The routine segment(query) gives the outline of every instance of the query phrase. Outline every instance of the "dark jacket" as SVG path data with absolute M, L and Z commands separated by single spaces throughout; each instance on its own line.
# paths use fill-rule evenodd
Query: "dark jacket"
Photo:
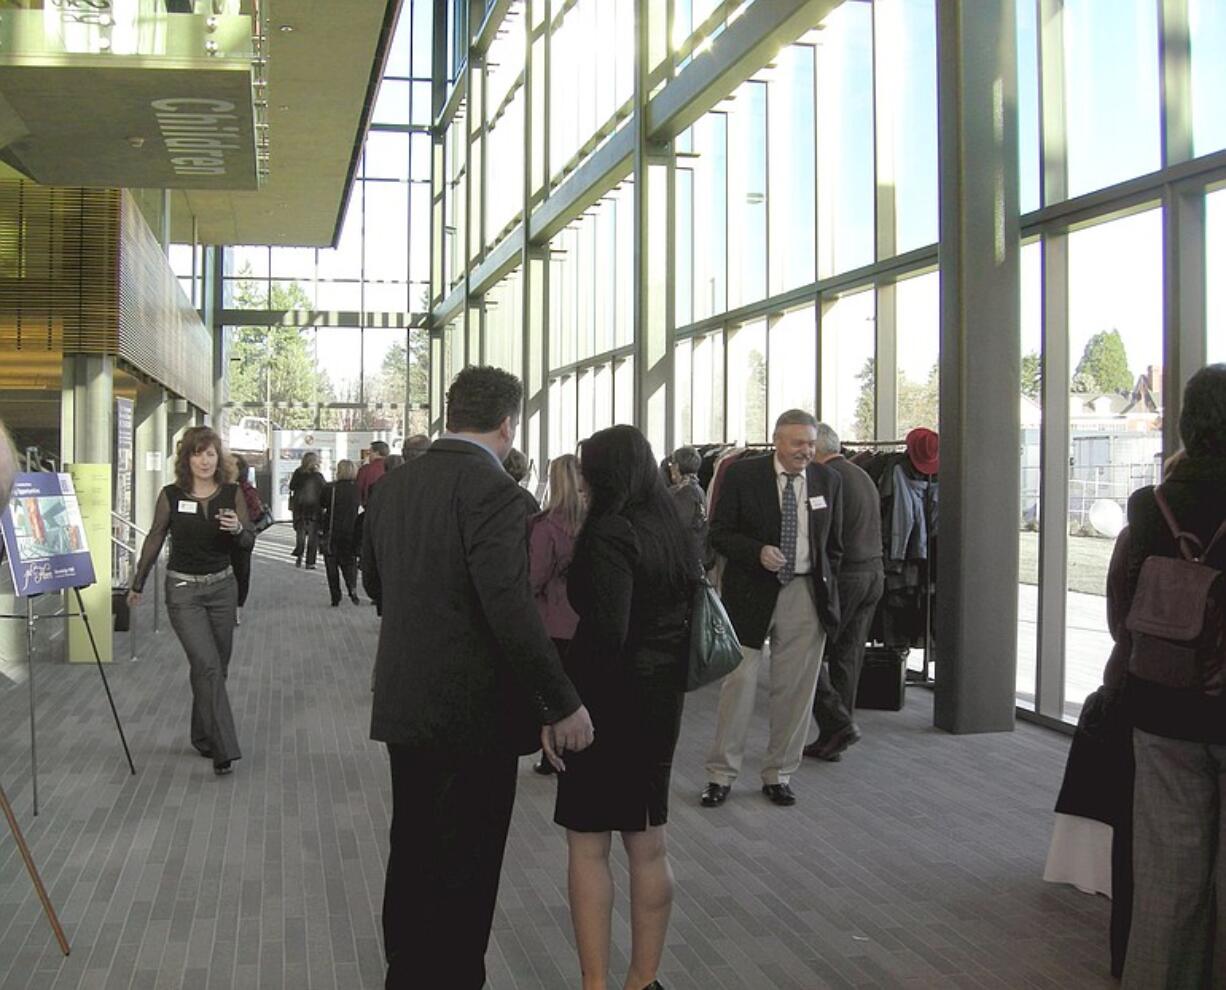
M 670 492 L 672 496 L 683 526 L 691 537 L 696 558 L 705 571 L 714 565 L 714 555 L 709 552 L 709 523 L 706 504 L 706 496 L 695 475 L 687 475 L 683 481 L 671 487 Z
M 539 617 L 529 586 L 526 537 L 527 514 L 519 488 L 487 452 L 463 440 L 441 439 L 414 463 L 412 471 L 390 471 L 373 490 L 363 530 L 362 568 L 365 589 L 384 606 L 375 666 L 371 738 L 455 754 L 528 753 L 539 747 L 539 727 L 570 715 L 581 705 Z
M 711 545 L 728 559 L 722 577 L 721 597 L 742 645 L 759 649 L 764 641 L 781 587 L 775 574 L 760 566 L 760 552 L 764 546 L 780 546 L 782 519 L 773 454 L 743 459 L 728 467 L 711 523 Z M 805 472 L 809 499 L 820 496 L 825 500 L 824 508 L 799 508 L 809 513 L 809 536 L 813 570 L 807 580 L 812 581 L 819 618 L 826 630 L 835 630 L 840 622 L 836 578 L 843 554 L 841 482 L 839 475 L 826 467 L 811 463 Z
M 290 495 L 290 509 L 295 518 L 317 518 L 320 510 L 320 500 L 326 483 L 322 475 L 318 470 L 308 471 L 300 467 L 293 472 L 288 486 Z
M 825 466 L 839 474 L 842 482 L 840 489 L 843 516 L 842 537 L 844 557 L 840 568 L 841 574 L 853 570 L 881 570 L 883 550 L 880 496 L 876 485 L 865 470 L 842 456 L 837 456 L 826 462 Z
M 356 557 L 359 549 L 355 539 L 358 513 L 358 498 L 356 482 L 352 479 L 334 481 L 326 486 L 321 499 L 320 528 L 326 554 L 346 559 Z
M 1209 697 L 1197 690 L 1175 689 L 1128 675 L 1125 689 L 1134 725 L 1143 731 L 1163 737 L 1226 745 L 1226 696 Z M 1117 558 L 1111 562 L 1118 572 L 1108 578 L 1109 625 L 1114 629 L 1123 629 L 1143 562 L 1151 555 L 1178 557 L 1176 542 L 1157 505 L 1152 485 L 1133 492 L 1128 504 L 1129 540 L 1126 553 L 1118 555 L 1126 568 L 1123 580 L 1119 580 Z M 1206 546 L 1226 516 L 1226 458 L 1190 458 L 1177 464 L 1161 487 L 1180 528 L 1196 535 Z M 1217 570 L 1226 570 L 1226 541 L 1220 541 L 1206 562 Z

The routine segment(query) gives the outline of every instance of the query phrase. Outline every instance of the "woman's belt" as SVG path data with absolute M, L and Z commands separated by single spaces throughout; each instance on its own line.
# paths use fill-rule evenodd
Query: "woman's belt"
M 231 566 L 227 566 L 222 571 L 206 574 L 191 574 L 170 570 L 166 570 L 167 578 L 190 583 L 206 585 L 218 582 L 232 576 L 233 570 Z

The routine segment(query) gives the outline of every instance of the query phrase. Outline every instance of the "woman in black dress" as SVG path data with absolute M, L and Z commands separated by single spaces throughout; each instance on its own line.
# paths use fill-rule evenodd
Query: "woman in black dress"
M 145 582 L 168 535 L 171 545 L 165 585 L 166 603 L 171 623 L 187 655 L 193 699 L 190 724 L 191 743 L 201 755 L 212 760 L 215 774 L 230 774 L 233 762 L 241 756 L 226 685 L 236 619 L 238 589 L 231 562 L 234 547 L 249 548 L 255 543 L 245 503 L 236 484 L 224 482 L 223 453 L 219 436 L 209 427 L 192 427 L 185 432 L 175 458 L 175 483 L 163 488 L 156 503 L 154 520 L 144 544 L 128 600 L 134 606 L 139 604 Z
M 559 781 L 554 820 L 568 831 L 570 905 L 585 990 L 604 990 L 607 984 L 613 887 L 609 864 L 612 831 L 619 831 L 630 862 L 632 939 L 631 966 L 624 985 L 628 990 L 659 988 L 655 978 L 664 945 L 672 900 L 672 876 L 665 845 L 670 769 L 681 720 L 689 593 L 695 565 L 689 558 L 689 543 L 646 438 L 632 426 L 617 426 L 599 432 L 582 444 L 579 459 L 591 506 L 568 573 L 568 597 L 580 619 L 565 665 L 596 726 L 596 742 L 582 753 L 566 754 Z

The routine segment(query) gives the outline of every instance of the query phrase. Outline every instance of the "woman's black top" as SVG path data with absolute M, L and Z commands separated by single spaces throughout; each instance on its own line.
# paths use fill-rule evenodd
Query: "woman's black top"
M 684 659 L 688 642 L 688 593 L 669 590 L 667 576 L 651 572 L 643 563 L 639 535 L 626 517 L 614 515 L 590 519 L 567 573 L 568 597 L 580 620 L 563 664 L 597 727 L 595 742 L 583 752 L 563 754 L 568 770 L 560 776 L 554 821 L 569 829 L 582 832 L 635 831 L 667 822 L 669 780 L 683 706 Z
M 1208 696 L 1197 690 L 1171 688 L 1128 675 L 1125 690 L 1134 725 L 1143 731 L 1168 738 L 1226 745 L 1226 696 Z M 1128 502 L 1128 545 L 1125 552 L 1112 558 L 1113 573 L 1108 580 L 1108 621 L 1125 653 L 1131 649 L 1125 622 L 1144 560 L 1150 556 L 1178 557 L 1176 542 L 1156 503 L 1152 486 L 1134 491 Z M 1184 459 L 1174 467 L 1162 485 L 1164 496 L 1182 530 L 1193 533 L 1207 546 L 1226 514 L 1226 458 L 1205 458 Z M 1226 570 L 1226 541 L 1219 541 L 1206 563 L 1217 570 Z M 1126 570 L 1121 581 L 1118 570 L 1122 563 Z
M 355 530 L 358 513 L 358 498 L 356 481 L 351 479 L 332 482 L 324 488 L 321 505 L 320 524 L 321 532 L 326 534 L 325 552 L 330 556 L 347 557 L 355 556 L 358 549 L 355 538 Z
M 218 573 L 231 565 L 231 550 L 236 547 L 249 549 L 255 542 L 244 498 L 240 498 L 237 484 L 222 484 L 209 499 L 198 499 L 175 484 L 163 487 L 156 504 L 154 522 L 143 546 L 132 589 L 140 593 L 168 534 L 171 542 L 169 569 L 181 573 L 199 575 Z M 233 509 L 244 529 L 237 536 L 221 529 L 217 518 L 222 509 Z

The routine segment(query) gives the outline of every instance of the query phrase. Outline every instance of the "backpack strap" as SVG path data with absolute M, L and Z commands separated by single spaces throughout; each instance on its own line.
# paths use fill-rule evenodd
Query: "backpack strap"
M 1226 519 L 1221 523 L 1206 547 L 1196 535 L 1181 529 L 1163 494 L 1161 484 L 1154 489 L 1155 500 L 1171 532 L 1175 538 L 1180 552 L 1184 559 L 1200 562 L 1204 560 L 1226 534 Z M 1199 552 L 1189 553 L 1185 544 L 1192 544 Z

